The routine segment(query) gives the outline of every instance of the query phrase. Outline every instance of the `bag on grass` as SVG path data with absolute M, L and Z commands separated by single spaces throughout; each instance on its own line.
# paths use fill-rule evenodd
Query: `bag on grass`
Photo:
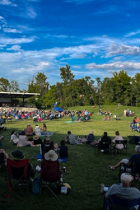
M 39 194 L 40 190 L 40 179 L 36 178 L 33 180 L 32 189 L 32 193 L 37 194 Z

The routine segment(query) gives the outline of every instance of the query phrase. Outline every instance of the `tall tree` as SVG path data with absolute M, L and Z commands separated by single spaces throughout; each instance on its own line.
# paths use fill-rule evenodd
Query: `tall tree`
M 9 89 L 11 92 L 15 92 L 19 91 L 19 85 L 17 81 L 15 80 L 13 80 L 10 82 Z
M 60 74 L 61 78 L 63 81 L 64 85 L 69 85 L 71 81 L 72 82 L 73 81 L 75 76 L 71 73 L 71 71 L 70 66 L 66 65 L 66 67 L 61 67 L 60 70 Z
M 9 90 L 10 83 L 9 80 L 6 79 L 2 77 L 0 79 L 0 91 L 4 92 L 8 92 Z

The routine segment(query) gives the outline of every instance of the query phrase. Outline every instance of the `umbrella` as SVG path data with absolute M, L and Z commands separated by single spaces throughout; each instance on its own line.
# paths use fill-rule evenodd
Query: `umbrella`
M 54 107 L 52 108 L 56 111 L 63 112 L 63 109 L 60 107 Z

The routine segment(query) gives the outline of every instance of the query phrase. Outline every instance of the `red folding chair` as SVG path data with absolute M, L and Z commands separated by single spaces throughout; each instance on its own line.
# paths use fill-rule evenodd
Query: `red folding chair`
M 30 183 L 30 179 L 28 171 L 28 167 L 29 159 L 22 160 L 16 161 L 9 159 L 7 159 L 7 165 L 6 167 L 7 171 L 7 175 L 6 180 L 8 185 L 9 191 L 4 195 L 6 196 L 10 191 L 10 194 L 12 190 L 15 186 L 16 187 L 20 190 L 24 197 L 26 195 L 28 188 L 28 187 Z M 22 191 L 22 186 L 25 186 L 26 188 L 26 192 L 24 193 L 23 189 Z
M 62 174 L 59 169 L 59 162 L 58 160 L 53 162 L 54 161 L 49 161 L 43 160 L 41 163 L 41 171 L 40 182 L 41 180 L 40 195 L 43 188 L 43 183 L 44 185 L 44 187 L 48 188 L 55 197 L 58 198 L 54 192 L 50 187 L 51 183 L 54 187 L 55 185 L 55 188 L 59 189 L 60 185 L 62 180 L 60 180 L 62 176 Z M 57 186 L 53 183 L 57 183 L 58 186 Z

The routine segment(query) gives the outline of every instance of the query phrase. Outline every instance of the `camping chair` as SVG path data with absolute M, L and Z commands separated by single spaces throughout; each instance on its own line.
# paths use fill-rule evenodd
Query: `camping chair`
M 131 200 L 128 198 L 129 199 L 125 199 L 119 198 L 119 197 L 115 195 L 111 195 L 110 198 L 111 199 L 108 199 L 104 198 L 104 208 L 102 209 L 107 210 L 119 210 L 117 209 L 122 210 L 132 210 L 136 209 L 135 206 L 139 206 L 140 202 L 140 198 L 135 199 Z
M 60 188 L 61 180 L 60 181 L 61 177 L 61 173 L 59 169 L 59 162 L 58 160 L 53 162 L 54 161 L 49 161 L 43 160 L 41 163 L 41 168 L 40 183 L 41 181 L 40 190 L 40 194 L 42 193 L 43 185 L 48 189 L 49 189 L 52 194 L 57 198 L 58 198 L 56 194 L 54 192 L 50 187 L 51 183 L 55 188 L 59 189 Z M 56 184 L 57 182 L 58 186 L 54 185 L 55 182 Z
M 140 177 L 140 157 L 138 160 L 133 162 L 131 167 L 127 167 L 127 165 L 123 163 L 121 163 L 119 171 L 119 183 L 120 181 L 120 177 L 122 173 L 128 173 L 132 175 L 134 179 L 133 178 L 132 184 L 137 181 L 139 181 Z
M 4 154 L 5 153 L 0 153 L 0 167 L 5 165 Z
M 23 196 L 25 196 L 27 192 L 30 181 L 28 170 L 28 165 L 29 159 L 22 160 L 18 161 L 10 160 L 12 159 L 7 159 L 7 167 L 6 165 L 7 171 L 7 175 L 6 180 L 8 184 L 9 190 L 6 194 L 5 193 L 5 197 L 9 192 L 10 191 L 11 193 L 11 190 L 15 187 L 17 187 L 21 192 Z M 26 186 L 26 193 L 24 193 L 24 192 L 21 188 L 22 185 Z
M 127 140 L 115 140 L 115 145 L 113 147 L 115 151 L 114 154 L 118 153 L 118 151 L 120 151 L 125 150 L 127 155 L 127 148 L 128 150 L 127 144 Z M 118 149 L 117 150 L 116 145 L 120 145 L 118 144 L 123 144 L 123 148 L 122 149 Z
M 98 152 L 100 152 L 100 151 L 107 154 L 111 154 L 111 142 L 107 141 L 109 142 L 104 141 L 100 141 L 98 147 Z
M 53 141 L 49 142 L 44 142 L 41 144 L 42 158 L 43 160 L 44 158 L 44 154 L 48 152 L 49 152 L 49 151 L 54 149 L 53 145 Z

